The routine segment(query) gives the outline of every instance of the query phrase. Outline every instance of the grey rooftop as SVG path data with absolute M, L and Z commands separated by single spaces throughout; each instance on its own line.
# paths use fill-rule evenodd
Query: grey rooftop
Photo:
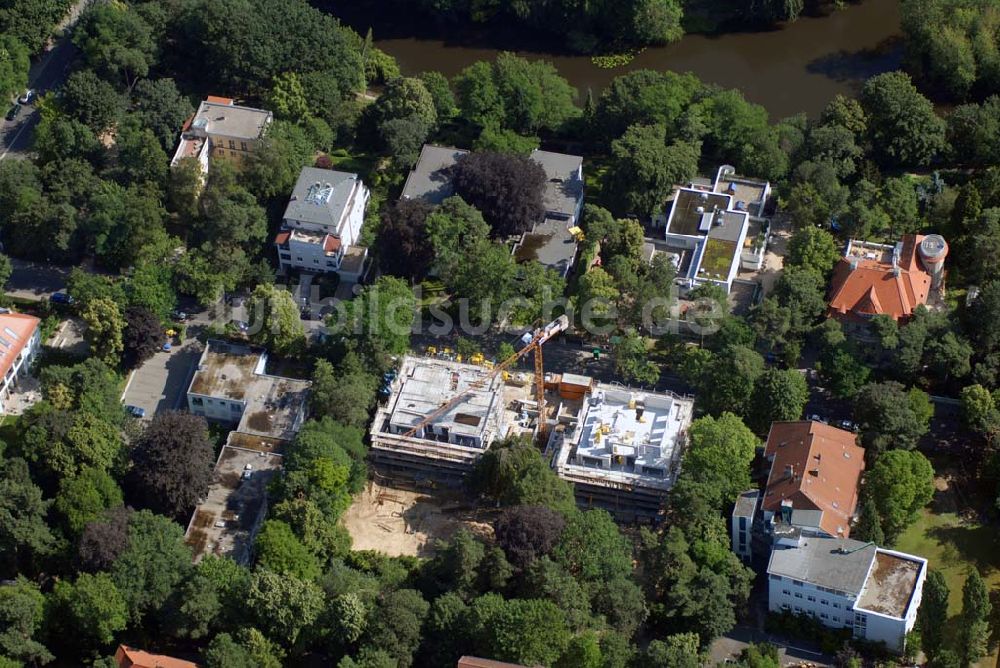
M 310 167 L 305 167 L 301 171 L 283 216 L 284 219 L 324 225 L 337 226 L 359 181 L 357 174 Z

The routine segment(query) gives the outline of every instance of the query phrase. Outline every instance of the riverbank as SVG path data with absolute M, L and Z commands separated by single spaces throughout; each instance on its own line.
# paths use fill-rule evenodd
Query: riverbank
M 501 50 L 511 50 L 528 59 L 548 59 L 579 92 L 582 100 L 588 89 L 598 94 L 615 76 L 636 69 L 690 71 L 707 83 L 742 90 L 747 99 L 766 107 L 774 120 L 801 112 L 814 116 L 837 94 L 856 95 L 866 78 L 897 68 L 901 60 L 899 0 L 869 0 L 822 17 L 805 17 L 775 30 L 714 35 L 690 34 L 670 45 L 644 49 L 626 66 L 609 69 L 598 68 L 589 56 L 568 55 L 538 42 L 538 36 L 448 32 L 447 36 L 427 25 L 411 26 L 411 34 L 393 17 L 348 15 L 341 17 L 362 35 L 372 26 L 376 46 L 396 58 L 405 76 L 434 69 L 450 77 L 478 60 L 493 60 Z

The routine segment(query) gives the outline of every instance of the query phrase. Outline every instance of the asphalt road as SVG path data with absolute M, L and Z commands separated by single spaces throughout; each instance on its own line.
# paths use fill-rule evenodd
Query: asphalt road
M 67 35 L 57 40 L 53 47 L 32 63 L 29 75 L 29 86 L 39 95 L 57 88 L 66 77 L 78 53 L 78 49 L 73 45 Z M 0 118 L 0 160 L 7 158 L 23 158 L 29 153 L 33 139 L 33 130 L 40 118 L 35 105 L 28 105 L 23 107 L 18 117 L 8 122 L 4 116 Z M 81 0 L 72 7 L 57 30 L 65 30 L 73 25 L 89 1 Z M 6 114 L 11 105 L 5 105 L 1 113 Z
M 39 301 L 46 299 L 53 293 L 65 289 L 66 281 L 72 268 L 11 258 L 13 271 L 5 289 L 6 293 L 14 297 Z

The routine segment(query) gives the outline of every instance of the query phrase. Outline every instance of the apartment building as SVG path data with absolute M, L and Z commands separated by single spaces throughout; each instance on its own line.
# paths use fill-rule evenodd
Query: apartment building
M 210 158 L 228 160 L 239 166 L 253 153 L 274 117 L 270 111 L 237 105 L 232 98 L 210 96 L 199 105 L 198 111 L 183 125 L 179 143 L 171 162 L 171 167 L 176 166 L 183 158 L 196 158 L 204 175 L 208 173 Z
M 785 611 L 812 617 L 830 628 L 851 630 L 855 639 L 884 644 L 888 650 L 898 652 L 904 649 L 906 635 L 915 625 L 927 569 L 926 559 L 853 540 L 799 534 L 781 539 L 773 549 L 768 567 L 769 610 L 773 612 Z
M 18 313 L 6 312 L 0 314 L 0 372 L 2 379 L 0 383 L 0 414 L 6 413 L 12 392 L 17 388 L 19 380 L 29 373 L 32 364 L 41 346 L 40 319 L 34 316 Z
M 357 174 L 307 167 L 301 171 L 283 216 L 281 228 L 274 241 L 277 251 L 280 265 L 283 270 L 290 268 L 321 273 L 336 272 L 346 279 L 360 280 L 368 250 L 358 245 L 366 207 L 370 197 L 369 191 Z
M 621 386 L 597 382 L 585 376 L 563 374 L 553 383 L 558 389 L 559 402 L 555 419 L 556 427 L 550 439 L 553 467 L 559 477 L 573 483 L 578 505 L 585 508 L 597 507 L 605 509 L 622 522 L 655 522 L 668 492 L 678 478 L 681 459 L 693 413 L 693 399 L 672 394 L 630 390 Z

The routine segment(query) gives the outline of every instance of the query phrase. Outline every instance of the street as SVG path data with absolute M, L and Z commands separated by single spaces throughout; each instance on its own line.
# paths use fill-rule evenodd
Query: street
M 69 39 L 68 31 L 76 22 L 89 0 L 80 0 L 70 10 L 64 19 L 56 29 L 64 31 L 64 36 L 57 40 L 53 47 L 32 63 L 29 73 L 29 88 L 34 89 L 39 96 L 58 87 L 66 77 L 78 51 Z M 25 157 L 32 146 L 33 130 L 39 121 L 39 116 L 36 105 L 24 105 L 19 116 L 12 121 L 8 121 L 4 118 L 0 124 L 0 160 L 9 157 Z M 2 109 L 5 114 L 11 105 L 8 105 Z
M 65 288 L 67 279 L 72 268 L 24 260 L 16 258 L 10 258 L 13 269 L 11 276 L 6 285 L 5 292 L 12 297 L 37 301 L 48 299 L 51 294 Z

